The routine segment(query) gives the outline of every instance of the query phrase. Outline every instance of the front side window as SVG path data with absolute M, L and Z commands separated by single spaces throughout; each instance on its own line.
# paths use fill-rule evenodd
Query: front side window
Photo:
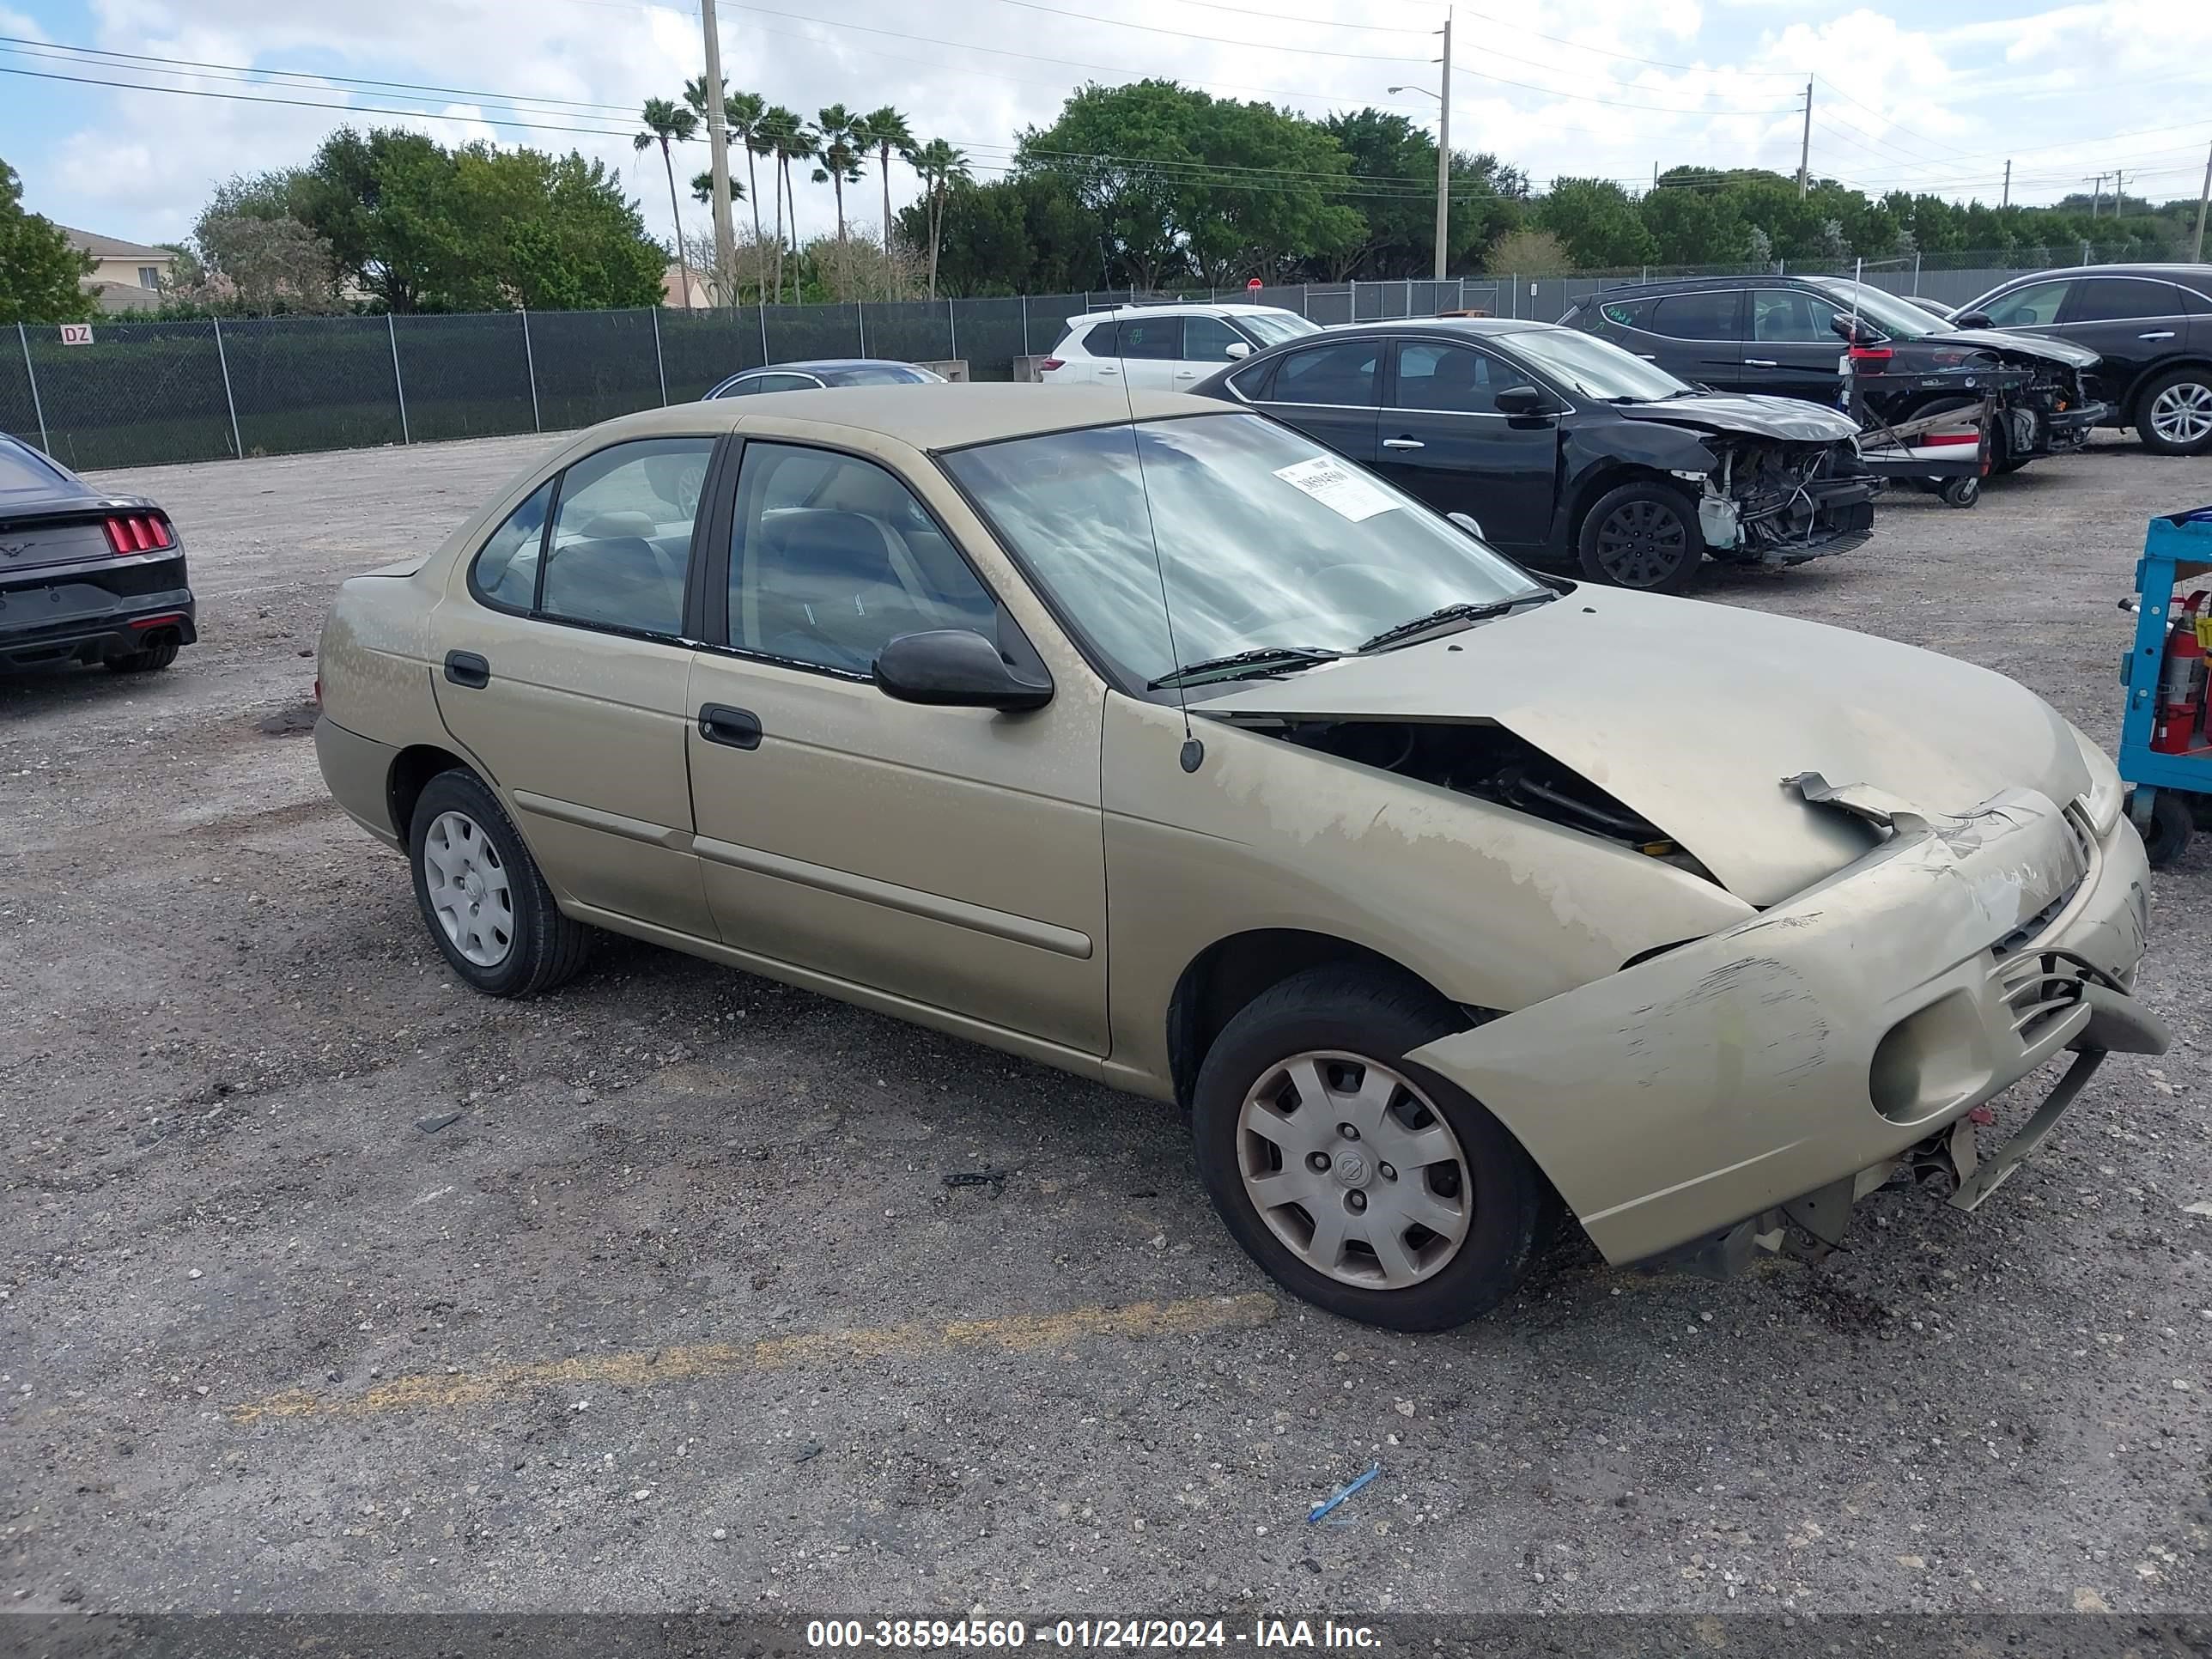
M 1234 343 L 1249 343 L 1232 326 L 1217 317 L 1194 315 L 1186 318 L 1182 356 L 1186 361 L 1221 362 L 1231 361 L 1230 346 Z
M 1666 337 L 1700 341 L 1736 341 L 1740 332 L 1741 289 L 1726 289 L 1674 295 L 1662 297 L 1656 304 L 1649 331 Z
M 856 674 L 868 673 L 883 646 L 903 634 L 945 629 L 993 631 L 996 602 L 908 489 L 886 469 L 858 458 L 792 445 L 757 442 L 744 449 L 730 562 L 729 642 L 741 649 L 793 662 Z
M 1409 343 L 1400 346 L 1395 403 L 1401 409 L 1482 414 L 1496 413 L 1495 393 L 1508 386 L 1534 385 L 1529 376 L 1500 361 L 1468 347 L 1432 343 Z
M 1266 394 L 1270 401 L 1313 405 L 1372 406 L 1377 403 L 1377 367 L 1381 353 L 1380 343 L 1354 340 L 1298 351 L 1282 359 Z
M 2184 315 L 2187 310 L 2178 290 L 2170 284 L 2139 278 L 2090 278 L 2081 283 L 2067 314 L 2068 322 L 2087 322 L 2143 319 Z
M 1820 280 L 1820 285 L 1837 300 L 1840 307 L 1846 314 L 1853 310 L 1892 339 L 1914 340 L 1945 331 L 1947 324 L 1908 301 L 1869 284 L 1842 278 Z
M 706 438 L 649 439 L 617 444 L 573 465 L 562 477 L 539 586 L 538 611 L 554 619 L 672 636 L 683 632 L 684 599 L 694 524 L 714 441 Z
M 478 599 L 499 607 L 525 612 L 534 608 L 544 529 L 555 485 L 549 479 L 520 504 L 483 544 L 471 567 L 470 585 Z
M 2056 323 L 2061 308 L 2074 283 L 2070 278 L 2027 285 L 1996 298 L 1982 307 L 1993 327 L 2002 328 L 2050 325 Z
M 1098 653 L 1126 680 L 1145 685 L 1185 665 L 1265 647 L 1351 651 L 1390 626 L 1459 602 L 1480 603 L 1544 594 L 1525 574 L 1424 507 L 1294 431 L 1253 413 L 1229 413 L 1012 439 L 954 452 L 942 460 L 1036 584 Z
M 1813 343 L 1840 346 L 1840 338 L 1830 324 L 1839 313 L 1833 304 L 1799 290 L 1758 289 L 1753 291 L 1751 340 L 1763 343 Z

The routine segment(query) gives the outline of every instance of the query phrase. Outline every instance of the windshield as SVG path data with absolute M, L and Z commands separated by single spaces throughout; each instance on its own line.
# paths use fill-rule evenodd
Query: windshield
M 1848 310 L 1855 305 L 1858 312 L 1893 339 L 1914 340 L 1948 330 L 1949 325 L 1904 300 L 1873 286 L 1848 279 L 1825 279 L 1819 283 Z
M 846 386 L 922 384 L 939 378 L 927 371 L 904 366 L 854 365 L 821 372 L 830 384 Z
M 1549 595 L 1523 572 L 1420 505 L 1298 434 L 1253 414 L 1229 414 L 1100 428 L 1012 440 L 957 451 L 942 460 L 1059 610 L 1126 680 L 1146 684 L 1183 666 L 1268 647 L 1350 653 L 1387 628 L 1449 606 Z
M 1565 327 L 1540 327 L 1500 337 L 1505 344 L 1538 369 L 1573 392 L 1593 398 L 1655 402 L 1692 391 L 1689 385 L 1655 365 L 1604 339 Z
M 1266 347 L 1322 331 L 1321 327 L 1306 318 L 1291 313 L 1277 311 L 1241 314 L 1237 320 Z

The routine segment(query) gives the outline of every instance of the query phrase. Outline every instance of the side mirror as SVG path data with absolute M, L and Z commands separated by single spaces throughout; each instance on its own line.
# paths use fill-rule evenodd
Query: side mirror
M 1493 405 L 1498 412 L 1510 416 L 1529 416 L 1547 412 L 1550 406 L 1545 394 L 1536 386 L 1530 385 L 1516 385 L 1501 389 L 1493 396 Z
M 873 668 L 873 682 L 884 694 L 896 700 L 927 705 L 986 708 L 1006 711 L 1035 709 L 1049 702 L 1054 690 L 1048 678 L 1036 681 L 1023 678 L 1006 663 L 995 644 L 972 629 L 951 629 L 909 633 L 892 639 L 879 652 Z
M 1251 355 L 1252 348 L 1249 343 L 1241 340 L 1230 343 L 1224 349 L 1225 356 L 1231 361 L 1241 360 Z
M 1464 512 L 1451 512 L 1446 515 L 1449 521 L 1479 541 L 1485 541 L 1484 531 L 1478 520 Z
M 1993 326 L 1992 320 L 1987 313 L 1979 310 L 1954 313 L 1949 320 L 1952 327 L 1960 329 L 1985 329 Z

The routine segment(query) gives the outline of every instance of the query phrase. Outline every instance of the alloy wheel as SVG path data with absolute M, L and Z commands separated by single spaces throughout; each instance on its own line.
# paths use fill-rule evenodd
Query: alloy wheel
M 1447 1121 L 1415 1085 L 1387 1066 L 1348 1052 L 1298 1053 L 1269 1069 L 1246 1096 L 1238 1119 L 1237 1158 L 1245 1194 L 1270 1231 L 1305 1265 L 1334 1279 L 1365 1288 L 1401 1289 L 1428 1279 L 1450 1262 L 1465 1242 L 1472 1222 L 1473 1185 L 1461 1145 Z
M 2180 381 L 2162 389 L 2152 403 L 2149 413 L 2151 425 L 2160 439 L 2175 445 L 2196 444 L 2212 435 L 2212 386 L 2200 382 Z
M 1675 572 L 1689 552 L 1686 528 L 1680 516 L 1658 501 L 1632 499 L 1620 504 L 1601 525 L 1596 538 L 1599 564 L 1615 582 L 1628 587 L 1651 587 L 1663 582 Z
M 424 877 L 432 910 L 449 941 L 471 964 L 491 969 L 504 961 L 514 944 L 514 906 L 507 868 L 481 825 L 465 813 L 448 810 L 432 821 L 423 843 Z

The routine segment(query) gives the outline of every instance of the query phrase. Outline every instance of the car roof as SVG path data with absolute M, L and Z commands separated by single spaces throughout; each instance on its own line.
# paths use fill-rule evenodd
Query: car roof
M 1188 301 L 1145 305 L 1123 306 L 1109 310 L 1086 312 L 1067 318 L 1068 325 L 1152 315 L 1204 315 L 1301 314 L 1286 307 L 1241 302 L 1208 302 Z
M 2024 281 L 2052 280 L 2090 275 L 2140 276 L 2212 281 L 2212 264 L 2182 263 L 2142 263 L 2080 265 L 2016 273 L 2008 276 L 1998 287 L 2009 287 Z
M 1583 301 L 1708 291 L 1750 285 L 1814 289 L 1826 282 L 1851 280 L 1838 274 L 1798 275 L 1756 272 L 1722 276 L 1684 276 L 1618 283 L 1583 296 Z
M 1498 337 L 1544 331 L 1562 331 L 1558 325 L 1532 319 L 1452 317 L 1388 319 L 1337 325 L 1324 331 L 1330 339 L 1374 333 L 1398 333 L 1412 331 L 1459 333 L 1483 337 Z M 1288 349 L 1308 341 L 1281 342 L 1277 349 Z
M 836 428 L 881 435 L 922 450 L 936 452 L 1008 438 L 1140 420 L 1237 412 L 1237 406 L 1182 393 L 1136 392 L 1098 386 L 947 382 L 796 390 L 759 399 L 720 399 L 646 410 L 613 419 L 589 430 L 593 447 L 628 439 L 729 430 L 805 428 L 811 436 L 830 439 Z
M 799 372 L 860 368 L 887 368 L 908 369 L 917 366 L 903 361 L 868 357 L 837 357 L 832 358 L 774 362 L 740 371 L 731 378 L 757 374 L 793 371 Z

